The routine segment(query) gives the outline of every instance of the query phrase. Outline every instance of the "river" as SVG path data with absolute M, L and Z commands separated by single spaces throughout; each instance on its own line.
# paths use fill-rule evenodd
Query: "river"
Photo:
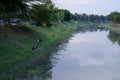
M 45 72 L 50 73 L 44 76 L 44 79 L 43 78 L 39 78 L 39 79 L 40 80 L 120 80 L 120 34 L 99 28 L 87 28 L 81 27 L 78 31 L 77 33 L 73 34 L 73 35 L 69 40 L 68 42 L 61 45 L 58 47 L 62 47 L 62 50 L 58 50 L 55 54 L 51 60 L 52 62 L 52 68 L 48 69 L 50 70 Z M 36 78 L 35 78 L 31 80 L 39 80 Z

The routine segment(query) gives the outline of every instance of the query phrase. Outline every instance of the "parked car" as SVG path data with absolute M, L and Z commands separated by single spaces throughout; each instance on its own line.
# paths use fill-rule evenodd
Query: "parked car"
M 0 26 L 4 26 L 4 20 L 0 20 Z
M 14 25 L 19 25 L 19 20 L 15 19 L 14 18 L 11 22 L 11 25 L 16 26 Z

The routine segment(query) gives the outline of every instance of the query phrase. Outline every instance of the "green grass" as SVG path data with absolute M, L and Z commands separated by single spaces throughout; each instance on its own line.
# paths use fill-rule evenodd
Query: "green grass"
M 101 26 L 105 28 L 115 32 L 120 33 L 120 26 L 119 28 L 111 26 L 112 25 L 117 25 L 119 24 L 109 23 L 107 24 L 101 24 Z
M 49 53 L 54 47 L 55 46 L 59 44 L 65 39 L 69 37 L 69 36 L 72 32 L 75 27 L 75 24 L 71 22 L 67 22 L 64 24 L 56 24 L 50 28 L 42 27 L 31 25 L 26 25 L 26 27 L 0 27 L 0 80 L 14 80 L 16 78 L 23 76 L 27 73 L 27 69 L 28 69 L 32 66 L 34 66 L 36 61 L 37 61 L 41 58 L 42 58 L 46 57 L 45 53 Z M 34 51 L 33 52 L 32 47 L 34 44 L 38 44 L 38 49 Z M 43 41 L 41 42 L 37 42 L 37 38 L 38 39 L 41 38 L 42 38 Z M 64 31 L 62 30 L 65 29 Z M 54 34 L 54 39 L 53 37 Z

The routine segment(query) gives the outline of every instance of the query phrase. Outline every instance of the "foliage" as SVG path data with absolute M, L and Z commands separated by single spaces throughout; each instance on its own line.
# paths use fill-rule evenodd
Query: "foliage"
M 108 18 L 116 23 L 120 23 L 120 12 L 112 12 L 112 13 L 108 15 Z
M 93 15 L 95 14 L 88 15 L 84 13 L 85 14 L 79 14 L 75 13 L 72 18 L 73 20 L 78 21 L 86 21 L 97 22 L 101 22 L 99 21 L 103 22 L 108 19 L 107 18 L 107 17 L 102 15 L 98 16 L 100 15 Z
M 1 3 L 5 8 L 5 11 L 8 12 L 13 12 L 18 10 L 18 8 L 24 8 L 25 4 L 21 1 L 23 0 L 1 0 L 0 4 Z
M 32 7 L 31 12 L 31 18 L 37 22 L 37 25 L 41 25 L 44 26 L 42 25 L 50 26 L 51 25 L 53 21 L 58 21 L 62 19 L 63 17 L 63 12 L 55 7 L 53 3 L 44 3 L 46 4 L 35 5 Z
M 26 0 L 1 0 L 0 3 L 0 7 L 1 5 L 0 10 L 0 14 L 3 19 L 9 22 L 10 22 L 10 20 L 11 18 L 16 17 L 23 16 L 22 13 L 26 11 L 24 10 L 28 7 L 27 6 L 24 2 Z
M 69 12 L 71 11 L 66 10 L 62 10 L 64 13 L 64 21 L 70 21 L 72 18 L 72 13 Z

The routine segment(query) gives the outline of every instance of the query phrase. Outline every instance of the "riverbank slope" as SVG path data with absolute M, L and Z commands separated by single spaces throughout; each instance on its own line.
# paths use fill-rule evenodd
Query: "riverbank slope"
M 50 56 L 51 55 L 50 53 L 54 48 L 55 46 L 59 44 L 71 34 L 76 25 L 75 23 L 70 22 L 66 22 L 64 24 L 62 23 L 60 24 L 56 24 L 50 28 L 44 27 L 35 26 L 31 25 L 27 25 L 22 27 L 13 26 L 9 27 L 0 27 L 0 80 L 13 80 L 17 79 L 17 80 L 21 77 L 24 77 L 24 74 L 26 74 L 28 69 L 35 66 L 37 64 L 36 62 L 40 60 L 38 59 L 45 61 L 46 57 Z M 40 64 L 42 64 L 41 62 Z
M 115 32 L 120 33 L 120 24 L 112 23 L 109 23 L 105 24 L 100 25 L 105 28 Z

